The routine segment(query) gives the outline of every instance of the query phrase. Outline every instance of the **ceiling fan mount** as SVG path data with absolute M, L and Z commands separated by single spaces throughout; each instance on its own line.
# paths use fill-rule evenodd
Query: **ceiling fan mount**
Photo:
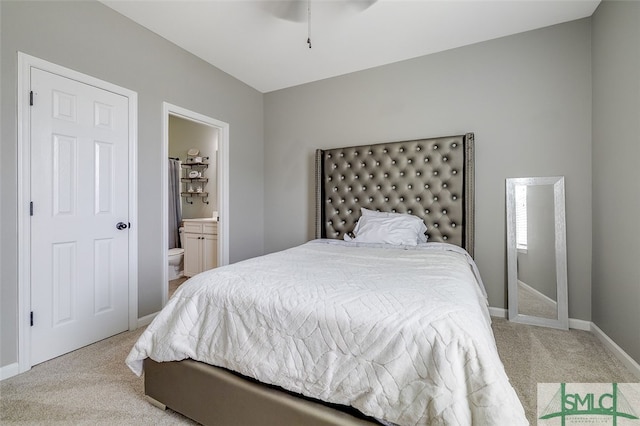
M 270 1 L 266 2 L 268 8 L 268 12 L 280 19 L 292 22 L 307 22 L 308 30 L 308 36 L 306 42 L 310 50 L 312 48 L 311 37 L 311 12 L 312 2 L 317 3 L 320 1 L 304 0 L 283 0 L 281 1 Z M 339 0 L 330 2 L 336 4 L 342 3 L 345 8 L 349 8 L 358 12 L 364 11 L 378 1 L 376 0 Z
M 323 0 L 283 0 L 279 1 L 270 1 L 266 2 L 270 13 L 277 18 L 293 22 L 304 22 L 308 20 L 308 11 L 311 5 L 323 2 Z M 367 9 L 378 1 L 376 0 L 332 0 L 331 3 L 338 4 L 343 4 L 345 9 L 350 9 L 357 12 L 361 12 Z

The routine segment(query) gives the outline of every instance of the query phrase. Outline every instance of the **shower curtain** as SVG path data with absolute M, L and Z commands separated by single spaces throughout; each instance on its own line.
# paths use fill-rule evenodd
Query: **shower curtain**
M 168 178 L 168 228 L 168 248 L 179 248 L 180 246 L 179 230 L 182 220 L 182 209 L 180 189 L 181 167 L 181 162 L 177 159 L 170 158 L 168 165 L 169 169 Z

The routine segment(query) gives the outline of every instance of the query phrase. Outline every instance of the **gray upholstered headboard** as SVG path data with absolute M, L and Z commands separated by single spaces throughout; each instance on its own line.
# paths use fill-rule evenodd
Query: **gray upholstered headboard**
M 316 238 L 342 239 L 344 234 L 352 231 L 360 215 L 360 207 L 387 212 L 410 213 L 423 218 L 427 227 L 428 242 L 446 242 L 463 247 L 474 256 L 474 133 L 462 135 L 321 150 L 316 150 Z

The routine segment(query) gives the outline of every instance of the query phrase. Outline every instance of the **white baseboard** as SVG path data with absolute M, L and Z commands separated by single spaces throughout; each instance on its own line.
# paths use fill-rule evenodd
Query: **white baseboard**
M 569 327 L 570 329 L 574 329 L 586 331 L 592 331 L 592 323 L 589 321 L 582 320 L 578 319 L 569 318 Z
M 147 326 L 148 325 L 152 322 L 155 317 L 159 312 L 155 312 L 155 313 L 150 314 L 138 319 L 137 326 L 138 328 Z
M 16 375 L 20 373 L 19 363 L 14 363 L 6 366 L 0 367 L 0 381 L 3 380 L 7 379 Z
M 612 353 L 640 380 L 640 365 L 633 359 L 619 346 L 595 324 L 591 323 L 591 330 Z
M 490 316 L 494 317 L 507 319 L 508 317 L 508 310 L 503 308 L 489 307 L 489 310 Z

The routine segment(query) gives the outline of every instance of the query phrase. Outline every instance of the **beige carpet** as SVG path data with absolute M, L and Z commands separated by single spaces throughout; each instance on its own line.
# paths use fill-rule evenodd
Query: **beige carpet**
M 132 332 L 126 332 L 36 366 L 25 373 L 0 382 L 0 424 L 43 425 L 157 425 L 197 424 L 170 410 L 163 411 L 149 404 L 143 397 L 143 381 L 132 373 L 123 362 L 143 328 Z
M 142 330 L 121 334 L 34 367 L 28 372 L 0 382 L 0 424 L 42 425 L 160 425 L 193 424 L 188 419 L 170 410 L 162 411 L 152 406 L 144 399 L 142 379 L 135 376 L 124 364 L 125 357 Z M 536 383 L 541 382 L 638 382 L 636 378 L 628 371 L 588 332 L 572 330 L 568 332 L 513 323 L 500 319 L 494 319 L 494 330 L 499 351 L 513 385 L 522 401 L 530 420 L 534 424 L 536 404 Z
M 503 319 L 493 318 L 493 328 L 499 353 L 508 375 L 524 407 L 531 425 L 535 425 L 537 389 L 537 383 L 612 383 L 635 383 L 640 381 L 592 334 L 586 331 L 574 330 L 565 331 L 513 323 Z

